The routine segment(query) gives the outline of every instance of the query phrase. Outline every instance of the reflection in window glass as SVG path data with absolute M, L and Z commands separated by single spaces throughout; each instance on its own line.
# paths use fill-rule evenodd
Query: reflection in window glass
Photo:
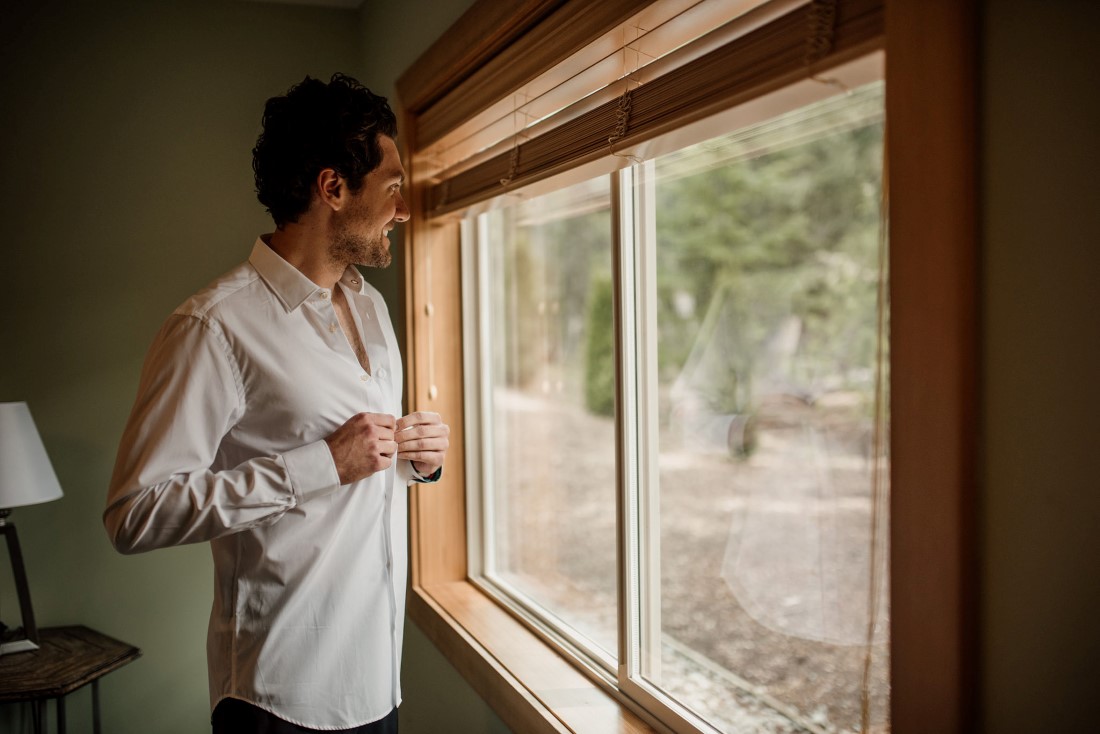
M 865 715 L 872 731 L 888 731 L 888 622 L 886 564 L 886 440 L 883 396 L 885 340 L 878 302 L 885 266 L 880 260 L 883 88 L 876 84 L 808 106 L 761 125 L 660 158 L 648 169 L 655 184 L 655 216 L 646 224 L 655 248 L 657 353 L 655 396 L 659 418 L 659 604 L 647 606 L 662 649 L 643 651 L 643 674 L 725 731 L 799 731 L 798 722 L 823 731 L 861 731 Z
M 496 209 L 479 217 L 487 259 L 488 337 L 491 362 L 487 414 L 491 487 L 486 498 L 492 519 L 487 533 L 489 573 L 592 642 L 613 660 L 617 653 L 615 446 L 610 197 L 608 178 L 604 177 L 540 197 Z

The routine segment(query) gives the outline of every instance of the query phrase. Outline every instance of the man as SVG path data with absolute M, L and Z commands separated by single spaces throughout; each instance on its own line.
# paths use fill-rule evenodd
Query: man
M 337 73 L 328 84 L 310 78 L 266 104 L 262 132 L 253 153 L 258 197 L 274 218 L 275 231 L 256 240 L 249 259 L 179 306 L 158 333 L 144 366 L 137 398 L 121 443 L 103 520 L 114 545 L 123 554 L 209 540 L 214 558 L 215 590 L 207 646 L 213 732 L 396 731 L 406 571 L 406 485 L 438 479 L 448 444 L 448 428 L 434 412 L 401 416 L 402 369 L 385 302 L 353 265 L 384 267 L 390 263 L 388 232 L 410 215 L 401 194 L 404 173 L 394 140 L 397 122 L 387 103 L 352 79 Z

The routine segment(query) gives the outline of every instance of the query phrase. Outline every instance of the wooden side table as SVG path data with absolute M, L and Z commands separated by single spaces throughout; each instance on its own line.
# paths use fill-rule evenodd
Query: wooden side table
M 66 734 L 65 696 L 89 683 L 92 683 L 93 715 L 93 732 L 101 734 L 99 694 L 99 678 L 137 659 L 142 654 L 139 649 L 83 626 L 68 626 L 39 629 L 39 650 L 0 656 L 0 702 L 31 702 L 35 709 L 35 728 L 37 734 L 46 731 L 46 701 L 51 698 L 56 700 L 57 734 Z

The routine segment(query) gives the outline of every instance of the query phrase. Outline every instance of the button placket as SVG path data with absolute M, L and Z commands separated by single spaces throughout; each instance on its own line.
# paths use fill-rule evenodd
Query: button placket
M 334 305 L 330 299 L 328 291 L 320 290 L 314 293 L 313 302 L 313 306 L 316 311 L 323 320 L 328 322 L 327 326 L 327 330 L 331 337 L 330 348 L 340 350 L 341 328 L 337 319 Z

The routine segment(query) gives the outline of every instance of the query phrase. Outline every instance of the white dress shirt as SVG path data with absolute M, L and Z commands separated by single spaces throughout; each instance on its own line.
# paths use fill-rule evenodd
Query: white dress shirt
M 258 239 L 249 259 L 185 302 L 165 321 L 146 359 L 135 404 L 121 442 L 103 521 L 116 548 L 127 554 L 203 540 L 212 543 L 216 590 L 209 624 L 208 655 L 211 707 L 224 697 L 241 698 L 299 725 L 319 729 L 350 728 L 381 719 L 400 703 L 399 673 L 407 563 L 407 484 L 420 478 L 405 459 L 358 482 L 342 487 L 325 438 L 359 411 L 401 415 L 402 370 L 396 340 L 383 298 L 351 267 L 335 287 L 343 288 L 368 355 L 372 374 L 364 372 L 340 326 L 330 292 L 312 282 Z

